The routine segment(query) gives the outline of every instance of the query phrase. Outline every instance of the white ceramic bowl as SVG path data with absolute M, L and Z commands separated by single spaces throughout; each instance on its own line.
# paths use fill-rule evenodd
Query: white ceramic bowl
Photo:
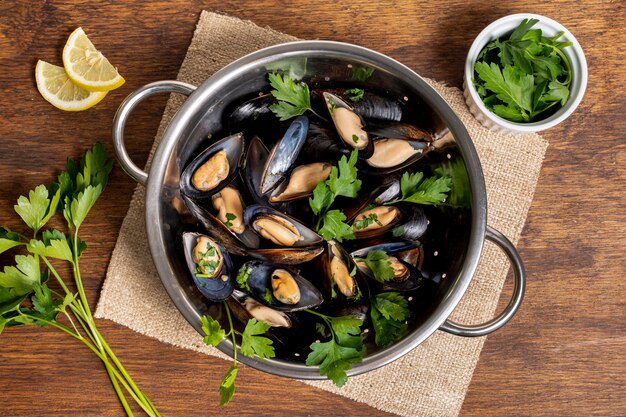
M 523 13 L 505 16 L 491 23 L 478 35 L 471 46 L 466 59 L 464 77 L 464 92 L 465 100 L 472 114 L 485 126 L 492 130 L 499 131 L 510 131 L 516 133 L 523 133 L 536 132 L 550 128 L 558 124 L 570 116 L 577 107 L 582 99 L 586 89 L 588 75 L 587 64 L 582 48 L 576 39 L 567 29 L 557 22 L 549 18 L 536 14 Z M 533 28 L 540 28 L 546 37 L 552 37 L 561 31 L 565 34 L 558 40 L 572 42 L 571 46 L 564 48 L 563 52 L 570 62 L 572 74 L 572 81 L 570 87 L 570 96 L 565 105 L 548 118 L 536 122 L 526 123 L 518 123 L 505 120 L 487 109 L 473 85 L 474 66 L 476 59 L 486 44 L 497 38 L 501 38 L 514 30 L 522 20 L 532 18 L 540 20 Z

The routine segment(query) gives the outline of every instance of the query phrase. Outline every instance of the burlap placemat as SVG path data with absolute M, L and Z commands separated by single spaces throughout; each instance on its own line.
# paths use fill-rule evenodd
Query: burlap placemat
M 378 370 L 351 378 L 341 390 L 329 381 L 304 381 L 309 384 L 402 416 L 456 416 L 459 412 L 485 339 L 457 337 L 438 331 L 416 349 L 402 358 Z M 144 188 L 137 186 L 128 213 L 123 222 L 97 308 L 96 317 L 110 319 L 143 334 L 173 345 L 225 358 L 221 352 L 203 345 L 202 339 L 175 308 L 161 284 L 151 259 L 145 230 L 144 207 Z M 518 136 L 491 132 L 482 127 L 468 112 L 460 90 L 429 81 L 449 103 L 468 129 L 480 156 L 486 182 L 488 199 L 488 223 L 516 242 L 520 236 L 533 195 L 547 144 L 540 136 L 533 134 Z M 296 38 L 234 18 L 213 13 L 202 12 L 192 41 L 178 76 L 179 80 L 198 85 L 223 66 L 248 53 L 267 46 L 292 40 Z M 451 317 L 460 323 L 479 323 L 493 316 L 508 269 L 506 258 L 493 244 L 486 244 L 479 267 L 467 293 Z M 161 138 L 164 130 L 184 99 L 173 95 L 168 102 L 152 151 Z

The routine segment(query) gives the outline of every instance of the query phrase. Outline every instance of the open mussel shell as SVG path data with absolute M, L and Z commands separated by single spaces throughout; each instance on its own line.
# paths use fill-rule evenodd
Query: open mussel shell
M 272 327 L 283 327 L 288 328 L 292 327 L 293 321 L 291 317 L 286 313 L 262 304 L 249 295 L 242 291 L 235 289 L 232 292 L 232 296 L 228 303 L 235 317 L 243 323 L 247 323 L 248 319 L 254 318 L 267 324 Z
M 324 289 L 330 294 L 330 300 L 346 300 L 355 301 L 368 298 L 369 290 L 366 283 L 351 256 L 343 249 L 338 242 L 332 240 L 327 243 L 326 254 L 321 259 Z
M 262 237 L 264 241 L 272 246 L 284 248 L 296 248 L 314 246 L 320 246 L 323 240 L 321 236 L 316 233 L 298 220 L 290 216 L 270 207 L 256 204 L 247 207 L 244 211 L 244 221 L 249 227 Z
M 323 302 L 322 295 L 313 284 L 291 269 L 273 263 L 255 260 L 246 262 L 239 271 L 245 271 L 246 283 L 249 288 L 250 295 L 260 303 L 281 311 L 296 311 L 317 306 Z
M 363 248 L 353 251 L 350 255 L 361 272 L 370 279 L 371 285 L 376 289 L 382 291 L 410 291 L 416 289 L 421 286 L 423 279 L 422 275 L 414 262 L 419 262 L 420 248 L 411 242 L 401 241 L 388 242 Z M 368 267 L 364 261 L 368 253 L 379 249 L 388 255 L 388 259 L 395 274 L 394 278 L 388 281 L 384 282 L 379 281 Z M 421 256 L 423 259 L 423 250 Z
M 329 177 L 332 167 L 331 163 L 323 162 L 314 162 L 309 164 L 299 165 L 292 170 L 287 179 L 281 182 L 279 186 L 271 193 L 269 201 L 272 203 L 282 203 L 294 201 L 306 198 L 312 195 L 313 191 L 319 182 L 325 181 Z
M 242 133 L 238 133 L 222 139 L 208 147 L 186 166 L 181 175 L 180 182 L 181 193 L 194 200 L 209 203 L 211 195 L 228 185 L 237 174 L 240 163 L 244 152 L 244 139 Z
M 359 114 L 355 113 L 351 106 L 339 97 L 324 91 L 323 96 L 328 110 L 338 134 L 344 145 L 350 149 L 358 149 L 360 158 L 366 159 L 372 156 L 374 150 L 373 143 L 364 127 L 365 123 Z
M 398 100 L 376 94 L 364 89 L 362 97 L 354 96 L 355 89 L 330 89 L 324 91 L 339 97 L 345 102 L 350 104 L 353 110 L 363 118 L 367 120 L 373 119 L 385 121 L 401 121 L 403 114 L 403 104 Z M 311 93 L 313 98 L 322 97 L 323 91 L 319 90 L 315 90 Z
M 189 211 L 195 219 L 199 221 L 206 231 L 206 233 L 215 239 L 233 255 L 242 256 L 246 256 L 246 245 L 253 248 L 259 246 L 259 241 L 258 236 L 250 236 L 249 234 L 251 231 L 246 228 L 245 237 L 236 235 L 230 230 L 220 221 L 206 208 L 198 204 L 198 203 L 183 195 L 183 199 Z
M 368 131 L 373 140 L 373 154 L 364 163 L 360 164 L 360 169 L 365 173 L 376 175 L 385 175 L 397 171 L 410 165 L 417 161 L 434 148 L 432 144 L 433 139 L 431 135 L 427 132 L 414 126 L 402 123 L 389 122 L 391 123 L 370 126 Z
M 301 149 L 304 144 L 307 135 L 309 124 L 309 119 L 305 116 L 299 116 L 291 123 L 283 136 L 272 149 L 267 159 L 262 172 L 256 173 L 260 178 L 259 193 L 262 195 L 266 194 L 273 190 L 280 182 L 285 180 L 285 176 L 291 169 L 298 156 Z
M 224 301 L 232 294 L 234 287 L 234 268 L 228 252 L 218 243 L 207 236 L 198 233 L 188 232 L 184 232 L 182 238 L 186 262 L 190 272 L 197 287 L 204 296 L 211 301 L 216 302 Z

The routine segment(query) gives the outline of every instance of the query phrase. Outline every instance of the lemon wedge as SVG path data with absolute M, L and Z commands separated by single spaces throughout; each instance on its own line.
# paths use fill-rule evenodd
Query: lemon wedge
M 44 61 L 39 60 L 36 66 L 35 76 L 37 88 L 43 97 L 54 106 L 62 110 L 69 111 L 79 111 L 87 109 L 93 106 L 99 102 L 106 96 L 107 92 L 90 92 L 74 84 L 68 77 L 63 67 L 50 64 Z
M 80 26 L 69 37 L 64 47 L 62 57 L 65 70 L 72 81 L 76 84 L 89 91 L 109 91 L 117 88 L 124 84 L 125 80 L 102 54 L 101 52 L 96 49 L 83 30 Z

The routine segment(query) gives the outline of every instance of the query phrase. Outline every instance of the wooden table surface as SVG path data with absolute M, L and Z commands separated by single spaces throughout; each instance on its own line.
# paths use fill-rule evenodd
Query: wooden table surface
M 148 82 L 175 78 L 202 8 L 231 14 L 303 38 L 320 38 L 358 43 L 394 57 L 423 75 L 461 88 L 465 55 L 475 35 L 492 20 L 511 13 L 532 12 L 551 17 L 569 28 L 583 45 L 590 71 L 587 93 L 578 110 L 567 121 L 543 134 L 550 143 L 524 233 L 518 247 L 528 271 L 528 287 L 523 307 L 510 325 L 488 338 L 462 409 L 462 416 L 515 415 L 626 415 L 626 192 L 625 93 L 626 78 L 625 5 L 623 1 L 530 1 L 486 2 L 463 0 L 380 2 L 359 0 L 326 2 L 294 1 L 201 1 L 181 0 L 134 2 L 128 0 L 99 4 L 93 1 L 51 2 L 4 2 L 0 7 L 0 84 L 4 93 L 0 113 L 0 223 L 18 230 L 20 226 L 12 207 L 19 195 L 40 183 L 51 183 L 69 156 L 77 158 L 96 141 L 104 142 L 111 155 L 110 129 L 115 110 L 126 95 Z M 369 407 L 298 383 L 245 368 L 240 371 L 235 398 L 229 407 L 220 410 L 216 405 L 219 381 L 229 365 L 223 361 L 163 344 L 108 321 L 98 321 L 100 328 L 138 383 L 166 416 L 245 415 L 389 415 Z M 0 336 L 0 416 L 123 415 L 100 361 L 87 349 L 55 329 L 10 328 Z M 68 114 L 52 107 L 39 96 L 34 81 L 34 67 L 38 58 L 60 65 L 62 48 L 69 33 L 78 26 L 85 28 L 92 40 L 124 74 L 128 82 L 91 110 Z M 135 183 L 116 166 L 106 192 L 81 230 L 90 248 L 82 257 L 86 291 L 94 306 Z M 127 132 L 131 155 L 142 164 L 154 137 L 166 99 L 161 97 L 151 100 L 135 113 Z M 3 266 L 12 260 L 4 254 L 0 259 Z M 509 287 L 500 303 L 508 301 Z

